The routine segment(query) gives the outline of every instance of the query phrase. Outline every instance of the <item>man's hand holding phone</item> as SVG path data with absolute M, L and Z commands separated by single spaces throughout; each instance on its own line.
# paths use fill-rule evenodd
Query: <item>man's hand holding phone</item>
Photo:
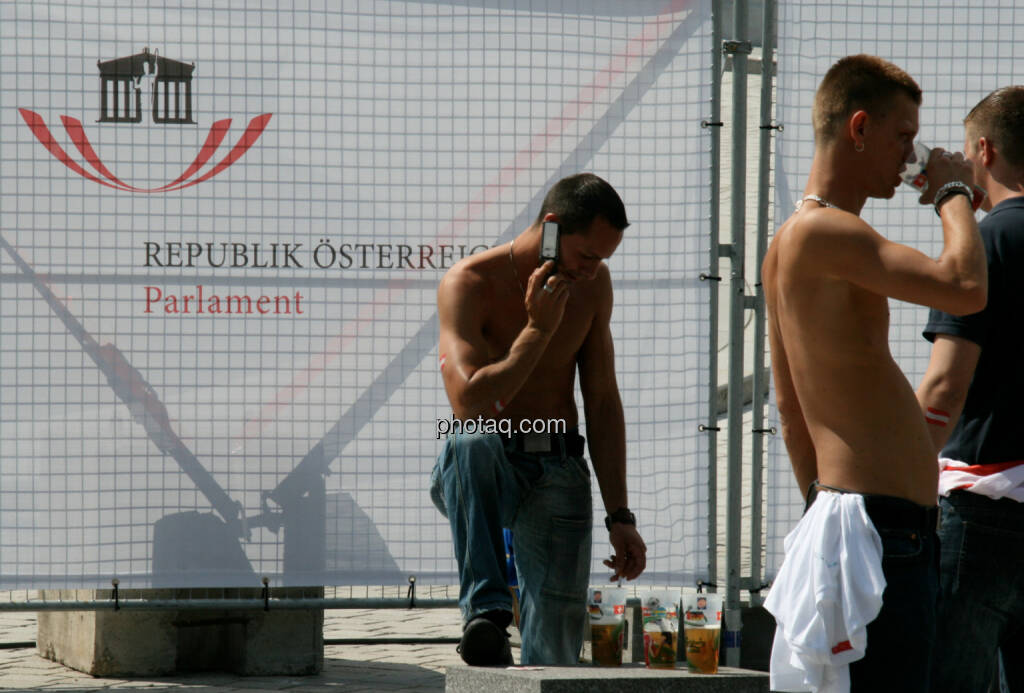
M 527 285 L 525 305 L 529 320 L 536 328 L 545 333 L 553 333 L 561 323 L 569 293 L 570 281 L 561 275 L 555 273 L 555 263 L 551 259 L 533 271 L 528 280 Z
M 560 253 L 560 231 L 558 223 L 554 221 L 543 221 L 542 226 L 538 268 L 533 272 L 528 280 L 525 305 L 530 322 L 543 332 L 552 333 L 556 330 L 562 319 L 569 292 L 570 280 L 557 272 Z
M 544 221 L 542 225 L 540 250 L 539 257 L 539 264 L 542 265 L 550 260 L 554 265 L 552 272 L 557 271 L 560 258 L 560 228 L 558 223 L 554 221 Z

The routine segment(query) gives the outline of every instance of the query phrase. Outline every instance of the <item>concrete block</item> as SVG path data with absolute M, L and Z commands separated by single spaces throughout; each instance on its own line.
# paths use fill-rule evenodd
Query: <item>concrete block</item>
M 219 611 L 183 610 L 133 611 L 39 612 L 37 646 L 41 656 L 94 676 L 154 676 L 186 671 L 226 671 L 241 675 L 308 675 L 320 673 L 323 667 L 323 610 Z M 260 589 L 232 589 L 228 590 L 121 590 L 122 599 L 258 598 Z M 110 598 L 110 590 L 44 590 L 43 598 L 49 600 L 105 600 Z M 323 597 L 322 588 L 285 588 L 274 590 L 274 597 Z
M 176 633 L 168 618 L 170 614 L 158 612 L 136 612 L 123 614 L 114 612 L 44 612 L 38 614 L 37 648 L 40 655 L 70 668 L 96 676 L 137 675 L 165 675 L 175 672 Z M 92 599 L 91 590 L 73 591 L 61 591 L 65 599 Z
M 631 693 L 769 693 L 769 678 L 767 673 L 722 667 L 716 675 L 691 674 L 684 669 L 666 670 L 655 670 L 633 665 L 616 668 L 579 667 L 505 668 L 492 668 L 459 666 L 447 668 L 445 693 L 478 693 L 483 690 L 492 693 L 620 693 L 627 690 Z
M 293 610 L 249 613 L 249 619 L 242 629 L 236 629 L 234 650 L 239 656 L 234 672 L 243 675 L 312 675 L 322 672 L 324 659 L 323 624 L 323 609 L 317 610 Z

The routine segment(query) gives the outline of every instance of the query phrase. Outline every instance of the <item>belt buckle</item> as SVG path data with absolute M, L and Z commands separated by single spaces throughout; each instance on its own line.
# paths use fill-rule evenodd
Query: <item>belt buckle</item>
M 551 451 L 551 439 L 549 435 L 545 433 L 530 432 L 521 434 L 522 450 L 527 453 L 539 453 Z

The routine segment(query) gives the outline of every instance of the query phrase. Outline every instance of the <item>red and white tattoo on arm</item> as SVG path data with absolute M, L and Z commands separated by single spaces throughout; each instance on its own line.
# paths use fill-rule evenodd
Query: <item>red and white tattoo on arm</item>
M 933 407 L 926 407 L 925 419 L 927 423 L 933 425 L 941 427 L 946 427 L 950 420 L 950 413 Z

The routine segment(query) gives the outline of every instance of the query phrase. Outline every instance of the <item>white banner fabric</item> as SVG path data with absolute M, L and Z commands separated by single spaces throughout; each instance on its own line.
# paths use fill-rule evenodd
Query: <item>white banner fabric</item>
M 21 2 L 0 4 L 0 322 L 0 587 L 121 587 L 259 585 L 263 575 L 276 584 L 404 584 L 410 574 L 422 582 L 457 583 L 449 526 L 427 497 L 428 476 L 441 445 L 437 422 L 451 417 L 438 372 L 436 287 L 445 270 L 466 255 L 507 241 L 531 223 L 549 186 L 567 174 L 593 170 L 620 191 L 632 224 L 610 265 L 617 292 L 612 324 L 620 389 L 626 410 L 631 501 L 649 547 L 647 580 L 686 582 L 706 577 L 707 442 L 697 428 L 707 413 L 708 288 L 697 279 L 708 259 L 709 138 L 700 121 L 710 116 L 710 1 L 353 0 L 283 4 L 117 2 Z M 595 486 L 594 576 L 606 579 L 604 511 Z

